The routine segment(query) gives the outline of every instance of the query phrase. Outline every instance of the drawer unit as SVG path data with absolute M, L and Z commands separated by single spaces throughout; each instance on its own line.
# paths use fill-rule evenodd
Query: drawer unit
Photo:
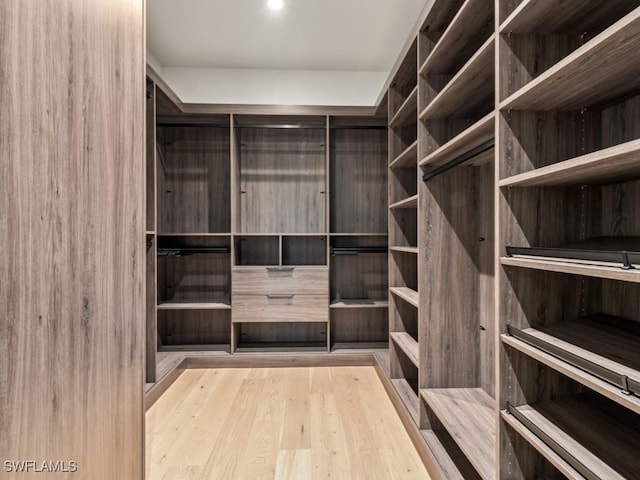
M 328 322 L 328 295 L 301 295 L 289 293 L 276 293 L 274 294 L 250 295 L 243 295 L 233 296 L 233 323 L 280 322 Z
M 328 295 L 328 267 L 235 267 L 232 273 L 232 293 L 234 298 L 238 295 L 294 294 L 299 295 Z

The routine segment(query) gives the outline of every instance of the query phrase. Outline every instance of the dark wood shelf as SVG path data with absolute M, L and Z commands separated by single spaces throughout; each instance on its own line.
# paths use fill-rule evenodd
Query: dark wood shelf
M 637 415 L 600 397 L 592 391 L 584 394 L 539 403 L 535 405 L 525 405 L 509 408 L 510 412 L 504 412 L 502 417 L 509 416 L 513 417 L 509 423 L 519 425 L 521 430 L 529 431 L 531 435 L 523 437 L 548 458 L 548 451 L 541 449 L 529 439 L 536 436 L 544 443 L 567 465 L 587 478 L 618 479 L 637 478 L 638 470 L 638 452 L 640 452 L 640 425 Z
M 436 167 L 442 165 L 464 153 L 469 151 L 493 138 L 495 134 L 495 111 L 493 111 L 482 118 L 420 161 L 418 165 Z
M 173 300 L 161 302 L 157 307 L 158 310 L 230 310 L 231 308 L 230 302 L 219 302 L 204 300 Z
M 375 308 L 388 308 L 388 300 L 384 299 L 342 299 L 340 300 L 335 300 L 330 303 L 330 308 L 335 309 L 350 309 Z
M 523 0 L 501 25 L 499 30 L 504 33 L 528 34 L 532 33 L 543 34 L 557 33 L 577 35 L 606 27 L 608 23 L 625 15 L 633 8 L 633 3 L 628 0 L 582 0 L 578 2 L 559 2 L 555 0 Z
M 395 295 L 417 308 L 418 308 L 419 302 L 418 292 L 410 288 L 406 287 L 390 287 L 390 292 Z
M 495 458 L 496 426 L 495 407 L 493 399 L 481 388 L 448 388 L 444 389 L 425 389 L 420 392 L 422 397 L 438 419 L 482 478 L 487 480 L 495 478 L 496 465 Z
M 640 156 L 640 140 L 634 140 L 628 142 L 544 167 L 509 177 L 498 182 L 501 187 L 523 187 L 556 186 L 600 184 L 630 180 L 640 178 L 640 166 L 638 160 Z
M 418 194 L 412 196 L 394 203 L 389 206 L 390 209 L 413 209 L 417 208 Z
M 391 332 L 389 335 L 394 342 L 404 353 L 407 358 L 413 363 L 416 368 L 419 368 L 419 350 L 418 343 L 409 333 L 405 332 Z
M 389 122 L 389 127 L 396 127 L 414 124 L 417 123 L 417 85 L 411 92 L 407 98 Z
M 486 110 L 493 110 L 493 97 L 495 85 L 494 79 L 495 49 L 495 35 L 492 35 L 430 103 L 425 108 L 420 114 L 420 120 L 426 120 L 444 118 L 460 118 L 490 102 L 492 106 Z
M 482 33 L 484 27 L 488 33 L 493 31 L 493 2 L 489 0 L 466 0 L 448 26 L 427 58 L 420 68 L 420 74 L 443 73 L 453 73 L 456 66 L 465 61 L 464 55 L 470 56 L 474 52 L 469 52 L 469 46 L 477 43 L 477 39 Z
M 390 380 L 404 405 L 416 425 L 419 425 L 419 399 L 417 394 L 406 379 L 399 378 L 401 379 L 392 379 Z
M 640 41 L 640 8 L 638 8 L 579 48 L 506 99 L 499 105 L 502 110 L 577 110 L 619 98 L 640 88 L 640 77 L 636 68 L 640 60 L 640 49 L 636 47 Z
M 401 168 L 416 167 L 417 163 L 417 155 L 418 141 L 416 140 L 391 162 L 389 165 L 390 168 Z

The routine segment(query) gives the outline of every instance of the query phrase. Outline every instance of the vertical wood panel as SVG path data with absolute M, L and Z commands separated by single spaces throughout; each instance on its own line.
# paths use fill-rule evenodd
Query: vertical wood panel
M 0 258 L 0 449 L 2 460 L 77 460 L 80 479 L 141 479 L 143 474 L 143 383 L 145 229 L 144 184 L 144 75 L 143 0 L 0 1 L 0 118 L 0 242 L 5 250 Z

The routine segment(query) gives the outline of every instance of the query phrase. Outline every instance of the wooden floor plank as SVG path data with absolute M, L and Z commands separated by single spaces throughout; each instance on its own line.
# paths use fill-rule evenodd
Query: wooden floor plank
M 235 369 L 209 369 L 187 370 L 147 412 L 147 479 L 301 479 L 429 479 L 428 475 L 373 367 L 298 367 L 294 368 Z

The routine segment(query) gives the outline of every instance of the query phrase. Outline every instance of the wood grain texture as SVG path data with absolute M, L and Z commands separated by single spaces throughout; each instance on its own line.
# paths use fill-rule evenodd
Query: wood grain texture
M 324 127 L 317 129 L 278 129 L 242 128 L 238 133 L 240 148 L 239 156 L 241 184 L 240 215 L 242 232 L 251 233 L 326 233 L 326 197 L 325 132 Z
M 395 411 L 373 367 L 319 367 L 315 368 L 253 368 L 188 370 L 147 413 L 147 478 L 191 478 L 195 468 L 199 475 L 222 476 L 229 479 L 252 478 L 296 479 L 300 478 L 405 479 L 430 479 L 419 456 Z
M 164 170 L 158 185 L 158 229 L 160 233 L 180 232 L 203 233 L 227 233 L 231 232 L 230 219 L 230 136 L 228 128 L 197 127 L 158 127 L 158 142 L 162 144 L 163 154 L 157 168 Z
M 341 233 L 377 232 L 386 233 L 387 229 L 386 191 L 387 185 L 387 132 L 383 130 L 336 129 L 331 132 L 330 145 L 330 231 Z
M 234 294 L 233 301 L 233 323 L 290 322 L 327 322 L 329 318 L 328 305 L 328 295 L 306 295 L 294 294 L 281 287 L 278 291 L 282 293 L 258 295 L 246 295 Z
M 79 477 L 137 479 L 143 476 L 143 381 L 145 237 L 145 159 L 144 1 L 120 0 L 63 0 L 54 2 L 1 2 L 0 9 L 0 112 L 3 122 L 0 138 L 0 238 L 6 250 L 0 261 L 0 358 L 0 449 L 4 460 L 77 460 Z
M 288 293 L 302 295 L 327 295 L 329 273 L 327 267 L 290 267 L 286 269 L 257 267 L 234 267 L 232 274 L 232 287 L 233 295 L 249 295 L 283 293 Z
M 518 5 L 499 27 L 501 32 L 522 33 L 569 34 L 579 35 L 586 32 L 591 33 L 600 31 L 631 11 L 638 4 L 629 0 L 589 0 L 581 2 L 580 5 L 569 2 L 557 2 L 553 0 L 522 0 Z
M 208 345 L 224 345 L 228 347 L 230 343 L 231 321 L 231 311 L 219 309 L 215 310 L 158 310 L 158 334 L 162 340 L 163 346 L 188 346 L 192 350 L 204 349 Z
M 629 65 L 633 65 L 638 61 L 634 56 L 637 51 L 636 46 L 640 37 L 638 25 L 640 21 L 640 8 L 637 8 L 616 23 L 556 64 L 544 73 L 513 94 L 500 104 L 500 108 L 517 109 L 521 110 L 535 108 L 539 110 L 566 109 L 579 109 L 625 95 L 638 89 L 640 85 L 635 70 Z

